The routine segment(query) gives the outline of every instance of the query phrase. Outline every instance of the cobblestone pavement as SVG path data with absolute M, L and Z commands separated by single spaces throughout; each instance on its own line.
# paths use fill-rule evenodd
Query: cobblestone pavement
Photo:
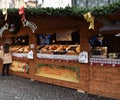
M 112 99 L 98 96 L 90 95 L 83 93 L 77 92 L 76 90 L 63 87 L 58 86 L 45 83 L 37 81 L 30 81 L 30 79 L 20 77 L 12 75 L 8 76 L 0 76 L 0 100 L 114 100 Z

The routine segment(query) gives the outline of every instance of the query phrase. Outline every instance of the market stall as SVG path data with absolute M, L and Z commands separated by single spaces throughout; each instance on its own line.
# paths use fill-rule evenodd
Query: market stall
M 120 89 L 119 90 L 120 84 L 120 75 L 119 71 L 120 71 L 119 65 L 120 67 L 119 51 L 116 52 L 116 50 L 119 50 L 119 46 L 115 46 L 113 50 L 107 45 L 91 45 L 90 41 L 92 37 L 97 35 L 102 34 L 107 43 L 111 38 L 108 39 L 107 35 L 115 33 L 119 33 L 119 29 L 115 30 L 100 31 L 101 27 L 107 22 L 102 18 L 104 17 L 113 21 L 119 21 L 120 15 L 119 13 L 117 13 L 105 16 L 95 17 L 95 27 L 92 31 L 93 21 L 90 27 L 88 22 L 84 19 L 80 17 L 76 16 L 60 16 L 46 15 L 36 14 L 39 16 L 32 15 L 32 13 L 28 12 L 26 19 L 20 24 L 21 26 L 17 32 L 18 33 L 12 33 L 6 28 L 6 24 L 2 23 L 1 26 L 5 26 L 0 29 L 4 29 L 1 39 L 0 46 L 2 47 L 7 38 L 11 38 L 12 41 L 11 50 L 13 58 L 13 62 L 10 69 L 11 74 L 17 75 L 23 77 L 56 85 L 77 89 L 78 91 L 90 93 L 98 95 L 103 96 L 119 99 Z M 113 46 L 117 44 L 117 42 L 112 42 Z M 12 16 L 10 16 L 8 22 L 12 19 L 13 20 Z
M 12 53 L 13 58 L 13 62 L 11 65 L 10 70 L 11 74 L 17 75 L 48 83 L 67 87 L 72 88 L 83 91 L 85 91 L 88 89 L 86 81 L 88 77 L 85 77 L 88 75 L 82 71 L 89 68 L 85 67 L 87 68 L 82 67 L 80 63 L 79 64 L 78 59 L 80 52 L 80 27 L 78 20 L 80 20 L 79 18 L 69 17 L 58 17 L 46 16 L 46 19 L 42 16 L 34 18 L 27 18 L 27 20 L 29 20 L 37 26 L 37 28 L 33 34 L 33 31 L 30 26 L 24 27 L 22 23 L 21 26 L 20 31 L 16 34 L 12 34 L 8 31 L 10 30 L 5 30 L 3 34 L 2 33 L 3 42 L 1 43 L 1 47 L 7 38 L 11 38 L 12 41 L 10 49 Z M 30 51 L 33 53 L 33 57 L 31 58 L 28 57 Z M 80 79 L 82 79 L 81 83 Z
M 119 95 L 119 82 L 120 84 L 119 80 L 120 78 L 119 76 L 120 72 L 119 74 L 120 67 L 119 69 L 120 65 L 119 52 L 119 46 L 118 42 L 120 41 L 120 37 L 116 37 L 116 33 L 117 34 L 114 30 L 113 32 L 108 33 L 110 34 L 104 34 L 106 33 L 102 32 L 107 41 L 107 43 L 106 47 L 102 46 L 96 47 L 91 47 L 90 50 L 90 56 L 89 60 L 90 64 L 90 93 L 96 92 L 98 94 L 106 95 L 106 94 L 111 97 L 115 96 L 115 98 L 119 98 L 118 93 Z M 98 87 L 100 88 L 97 88 Z

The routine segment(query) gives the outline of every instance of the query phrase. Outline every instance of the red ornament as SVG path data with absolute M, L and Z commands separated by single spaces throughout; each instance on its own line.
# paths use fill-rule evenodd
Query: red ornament
M 23 6 L 19 8 L 19 15 L 22 15 L 21 21 L 23 22 L 25 19 L 25 11 L 24 6 Z
M 23 6 L 19 8 L 19 15 L 24 14 L 24 6 Z

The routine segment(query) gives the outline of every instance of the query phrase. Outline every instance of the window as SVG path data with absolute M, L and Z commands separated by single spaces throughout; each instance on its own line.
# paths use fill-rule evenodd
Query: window
M 90 7 L 101 6 L 113 3 L 114 2 L 120 1 L 118 0 L 72 0 L 72 5 L 75 6 L 86 7 Z

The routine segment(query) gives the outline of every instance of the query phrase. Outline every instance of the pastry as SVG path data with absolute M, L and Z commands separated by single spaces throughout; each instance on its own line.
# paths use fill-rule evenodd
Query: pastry
M 79 46 L 76 48 L 76 52 L 79 53 L 80 53 L 80 46 Z

